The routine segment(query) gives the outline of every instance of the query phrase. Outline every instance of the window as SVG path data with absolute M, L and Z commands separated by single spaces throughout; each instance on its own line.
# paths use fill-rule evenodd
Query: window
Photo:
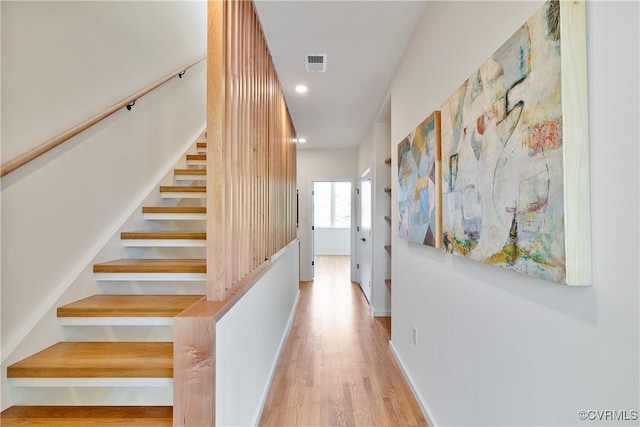
M 314 182 L 314 226 L 321 228 L 350 228 L 351 224 L 351 182 Z

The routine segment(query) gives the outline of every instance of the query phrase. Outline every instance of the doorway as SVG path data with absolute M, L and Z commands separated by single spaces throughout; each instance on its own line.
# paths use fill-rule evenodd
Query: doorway
M 312 181 L 312 213 L 313 217 L 311 238 L 312 260 L 311 276 L 315 278 L 315 269 L 318 258 L 335 257 L 349 258 L 351 254 L 351 221 L 352 199 L 352 181 Z
M 359 188 L 360 200 L 357 231 L 358 245 L 358 262 L 358 282 L 367 300 L 371 303 L 371 286 L 372 268 L 373 264 L 372 259 L 372 206 L 371 175 L 370 170 L 368 170 L 359 178 Z

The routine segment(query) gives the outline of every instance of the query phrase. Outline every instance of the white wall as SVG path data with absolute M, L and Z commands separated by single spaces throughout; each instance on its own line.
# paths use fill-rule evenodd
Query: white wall
M 370 303 L 372 314 L 376 316 L 389 316 L 391 312 L 391 294 L 385 283 L 385 279 L 391 278 L 390 266 L 391 262 L 391 257 L 384 247 L 390 243 L 390 223 L 383 218 L 390 213 L 390 206 L 394 196 L 385 192 L 384 188 L 390 185 L 391 179 L 391 168 L 383 162 L 389 155 L 390 143 L 390 118 L 386 115 L 382 115 L 371 127 L 366 137 L 360 145 L 358 153 L 358 176 L 362 175 L 367 169 L 371 169 L 372 187 L 372 268 L 371 274 L 372 282 L 371 299 Z
M 391 314 L 391 294 L 384 280 L 391 278 L 391 256 L 383 246 L 390 244 L 391 223 L 383 218 L 391 213 L 391 204 L 395 197 L 395 193 L 389 194 L 383 190 L 391 184 L 391 167 L 383 162 L 389 155 L 390 123 L 378 122 L 374 125 L 375 134 L 374 143 L 374 168 L 373 219 L 372 224 L 374 228 L 373 241 L 372 308 L 372 314 L 379 316 L 387 316 Z
M 393 205 L 393 252 L 392 345 L 434 425 L 586 425 L 577 416 L 578 410 L 639 410 L 639 293 L 638 248 L 639 216 L 638 175 L 639 9 L 638 2 L 594 2 L 587 3 L 589 114 L 591 158 L 591 195 L 593 287 L 572 289 L 401 241 L 397 235 L 397 206 Z M 398 69 L 391 88 L 393 176 L 397 176 L 395 145 L 440 104 L 540 6 L 541 2 L 429 2 L 421 23 Z M 418 329 L 418 347 L 412 345 L 412 326 Z
M 155 185 L 205 128 L 206 66 L 204 62 L 187 72 L 183 79 L 175 79 L 138 101 L 132 111 L 119 112 L 58 148 L 2 179 L 2 363 L 29 353 L 34 347 L 48 345 L 57 337 L 46 335 L 28 335 L 44 317 L 52 313 L 59 298 L 70 291 L 72 284 L 89 288 L 96 284 L 80 283 L 94 258 Z M 205 53 L 206 49 L 206 2 L 6 2 L 2 1 L 2 162 L 6 161 L 109 106 Z M 3 409 L 9 403 L 3 381 Z
M 332 256 L 339 255 L 351 255 L 351 228 L 325 228 L 315 227 L 314 234 L 314 251 L 315 255 L 328 255 Z
M 358 165 L 357 167 L 358 177 L 360 177 L 364 174 L 366 170 L 373 167 L 373 149 L 374 131 L 373 126 L 368 132 L 364 140 L 363 140 L 358 148 Z
M 201 2 L 98 2 L 38 2 L 2 1 L 2 73 L 3 105 L 2 152 L 3 162 L 74 125 L 79 121 L 106 108 L 206 52 L 206 5 Z M 149 101 L 140 101 L 140 107 Z
M 244 426 L 257 425 L 266 399 L 279 356 L 293 322 L 299 294 L 299 248 L 297 240 L 274 256 L 272 267 L 224 316 L 216 325 L 216 425 L 225 426 Z
M 1 262 L 2 258 L 2 225 L 2 197 L 0 192 L 0 309 L 2 306 L 2 291 L 1 286 L 2 282 L 1 278 L 2 264 Z M 1 100 L 3 99 L 2 94 L 2 56 L 0 53 L 0 162 L 2 158 L 1 130 L 2 128 L 2 106 Z M 1 35 L 2 33 L 2 6 L 0 2 L 0 50 L 2 39 Z M 1 403 L 4 399 L 1 392 L 0 395 L 0 410 L 3 410 L 4 408 Z M 3 323 L 1 313 L 0 314 L 0 335 L 2 331 L 2 325 Z M 0 360 L 2 359 L 4 352 L 3 353 L 1 344 L 0 343 Z
M 312 202 L 311 197 L 312 181 L 348 181 L 352 183 L 352 226 L 355 219 L 355 202 L 354 191 L 356 179 L 357 157 L 357 149 L 304 150 L 299 147 L 297 157 L 297 183 L 299 191 L 299 219 L 298 238 L 300 242 L 300 279 L 304 281 L 311 280 L 311 263 L 312 259 L 311 236 Z M 355 257 L 352 257 L 352 280 L 355 280 Z M 353 246 L 355 240 L 354 227 L 351 236 L 351 253 L 354 253 Z

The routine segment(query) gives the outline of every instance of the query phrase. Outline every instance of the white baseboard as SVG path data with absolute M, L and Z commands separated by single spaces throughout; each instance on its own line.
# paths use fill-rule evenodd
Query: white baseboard
M 437 425 L 429 414 L 425 404 L 419 394 L 411 378 L 408 373 L 404 364 L 401 358 L 397 352 L 394 346 L 392 341 L 389 341 L 389 346 L 392 353 L 396 361 L 414 396 L 426 420 L 430 427 L 436 427 Z
M 373 317 L 391 317 L 391 310 L 377 310 L 372 307 L 371 309 L 371 313 Z

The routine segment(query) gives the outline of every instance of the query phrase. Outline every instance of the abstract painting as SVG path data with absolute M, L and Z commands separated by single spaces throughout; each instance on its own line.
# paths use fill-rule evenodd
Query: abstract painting
M 567 125 L 574 129 L 576 122 L 568 108 L 566 81 L 563 56 L 570 53 L 561 37 L 561 12 L 560 1 L 546 3 L 521 27 L 445 101 L 441 108 L 443 245 L 446 252 L 562 284 L 568 284 L 566 214 L 568 191 L 565 179 L 574 181 L 566 163 L 570 160 L 574 164 L 582 160 L 568 157 L 567 145 L 578 147 L 583 152 L 586 143 L 587 180 L 573 186 L 586 194 L 586 213 L 584 200 L 578 201 L 586 217 L 586 226 L 573 206 L 571 220 L 582 222 L 581 229 L 586 236 L 572 236 L 571 245 L 590 244 L 588 210 L 588 142 L 583 130 L 579 141 L 567 139 Z M 583 123 L 577 123 L 578 127 L 586 128 L 586 114 Z M 580 285 L 589 280 L 583 277 L 578 280 Z M 578 73 L 585 71 L 572 63 Z M 584 176 L 584 165 L 577 166 Z M 586 86 L 583 100 L 586 106 Z
M 417 243 L 440 248 L 442 243 L 442 228 L 440 203 L 441 199 L 440 144 L 440 112 L 436 111 L 428 117 L 409 135 L 398 145 L 398 195 L 399 217 L 399 237 Z

